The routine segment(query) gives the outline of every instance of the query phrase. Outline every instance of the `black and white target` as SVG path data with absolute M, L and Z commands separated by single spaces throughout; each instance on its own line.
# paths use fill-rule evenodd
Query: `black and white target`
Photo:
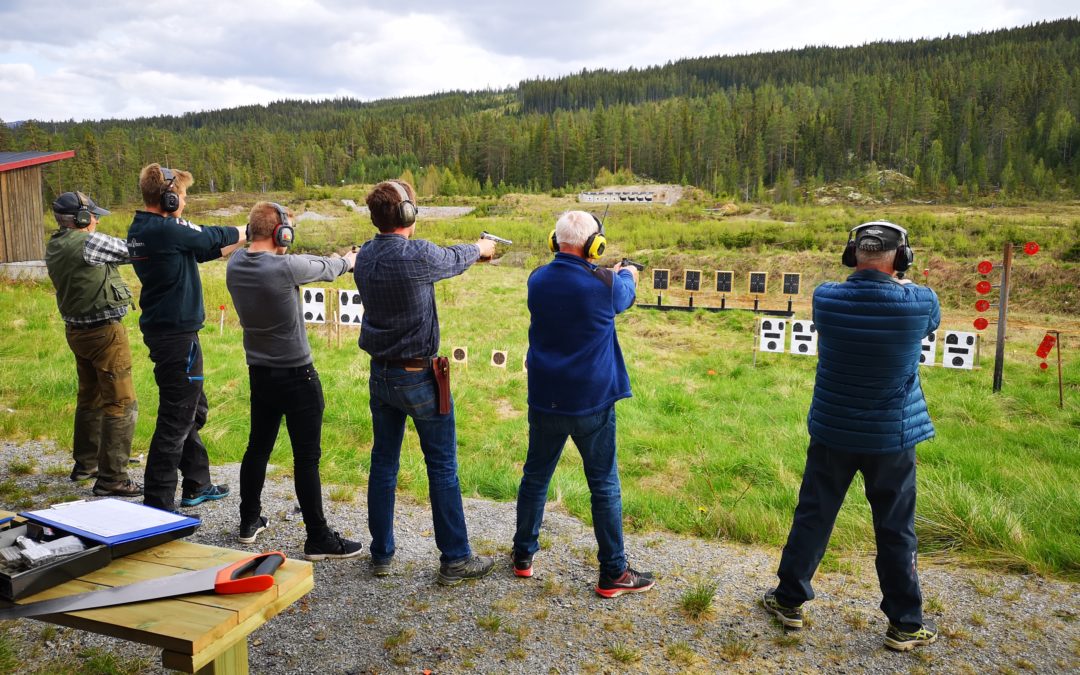
M 325 289 L 321 288 L 304 288 L 302 292 L 302 310 L 305 323 L 325 323 L 326 319 L 326 302 Z
M 338 320 L 341 325 L 352 326 L 361 326 L 364 310 L 359 293 L 355 290 L 338 289 L 339 298 L 338 313 Z
M 813 321 L 794 319 L 791 324 L 791 334 L 790 353 L 797 355 L 802 355 L 813 356 L 817 354 L 817 349 L 818 335 Z
M 947 368 L 964 369 L 973 369 L 974 367 L 978 335 L 974 332 L 946 331 L 943 347 L 942 358 L 942 365 Z
M 936 332 L 932 332 L 924 337 L 921 343 L 920 365 L 927 366 L 935 366 L 937 358 L 937 337 Z
M 759 350 L 763 352 L 783 353 L 785 349 L 787 326 L 787 321 L 784 319 L 779 319 L 772 317 L 768 317 L 759 319 Z

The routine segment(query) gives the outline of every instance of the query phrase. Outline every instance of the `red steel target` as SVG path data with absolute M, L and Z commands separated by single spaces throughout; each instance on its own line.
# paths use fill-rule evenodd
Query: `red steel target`
M 1033 255 L 1039 252 L 1040 248 L 1037 242 L 1031 241 L 1024 244 L 1024 252 L 1028 255 Z
M 989 323 L 987 319 L 982 317 L 978 317 L 973 323 L 974 327 L 978 330 L 985 330 Z
M 1056 337 L 1048 333 L 1044 337 L 1036 351 L 1036 355 L 1041 359 L 1045 359 L 1053 348 L 1056 343 Z
M 987 275 L 992 271 L 994 266 L 992 262 L 987 260 L 983 260 L 978 264 L 977 269 L 980 274 Z
M 1041 362 L 1039 365 L 1040 369 L 1045 370 L 1048 368 L 1048 364 L 1045 362 Z
M 991 292 L 992 286 L 990 282 L 985 280 L 979 282 L 976 286 L 976 291 L 980 294 L 987 294 Z
M 975 309 L 980 312 L 986 312 L 990 307 L 990 301 L 983 299 L 979 299 L 975 304 Z

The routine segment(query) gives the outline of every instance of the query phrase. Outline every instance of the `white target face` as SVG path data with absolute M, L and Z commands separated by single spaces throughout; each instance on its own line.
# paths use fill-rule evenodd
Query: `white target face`
M 936 332 L 932 332 L 922 339 L 921 346 L 920 365 L 927 366 L 933 366 L 936 364 L 937 352 L 937 336 Z
M 324 288 L 304 288 L 302 291 L 302 305 L 304 320 L 307 323 L 325 323 L 326 319 L 326 297 Z
M 506 369 L 507 365 L 507 352 L 503 350 L 494 350 L 493 349 L 490 362 L 492 366 Z
M 813 356 L 817 354 L 817 349 L 818 335 L 813 321 L 793 319 L 791 323 L 791 334 L 790 353 L 797 355 Z
M 338 289 L 338 320 L 339 324 L 347 326 L 361 326 L 364 309 L 358 291 Z
M 759 351 L 766 352 L 783 353 L 785 349 L 787 326 L 787 320 L 785 319 L 770 317 L 764 317 L 759 319 Z
M 978 335 L 972 332 L 946 331 L 942 351 L 942 365 L 947 368 L 966 369 L 974 369 Z

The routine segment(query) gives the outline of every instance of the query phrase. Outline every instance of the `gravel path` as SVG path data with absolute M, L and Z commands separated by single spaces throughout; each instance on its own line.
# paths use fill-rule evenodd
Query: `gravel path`
M 808 605 L 809 628 L 787 634 L 755 604 L 761 592 L 772 585 L 778 550 L 660 533 L 629 534 L 626 545 L 632 566 L 657 572 L 658 584 L 652 592 L 605 601 L 591 591 L 597 577 L 592 529 L 553 504 L 549 509 L 532 580 L 513 577 L 507 556 L 514 520 L 514 505 L 467 498 L 465 508 L 474 549 L 499 556 L 493 576 L 447 589 L 435 584 L 437 557 L 427 504 L 399 496 L 396 529 L 398 548 L 393 576 L 372 578 L 368 557 L 316 563 L 314 591 L 249 637 L 251 673 L 468 673 L 779 672 L 1080 672 L 1080 600 L 1076 584 L 923 562 L 921 571 L 928 615 L 937 620 L 943 636 L 936 644 L 901 655 L 882 647 L 885 620 L 876 607 L 880 599 L 871 559 L 849 557 L 816 579 L 817 600 Z M 89 487 L 68 482 L 69 454 L 49 444 L 0 442 L 0 466 L 5 488 L 0 507 L 20 509 L 89 494 Z M 23 663 L 40 663 L 44 651 L 66 659 L 90 646 L 139 666 L 139 672 L 161 672 L 157 650 L 66 628 L 46 631 L 37 621 L 0 622 L 0 637 L 6 637 Z M 263 505 L 272 525 L 250 549 L 279 549 L 300 557 L 305 533 L 299 518 L 285 519 L 296 508 L 290 477 L 268 481 Z M 204 521 L 192 541 L 236 548 L 237 496 L 190 509 Z M 368 542 L 362 491 L 350 502 L 326 500 L 329 522 L 347 536 Z M 718 586 L 711 615 L 690 620 L 680 607 L 688 591 L 711 584 Z M 214 467 L 215 480 L 237 485 L 238 464 Z M 23 489 L 16 504 L 9 503 L 12 483 Z M 26 474 L 28 457 L 38 469 Z

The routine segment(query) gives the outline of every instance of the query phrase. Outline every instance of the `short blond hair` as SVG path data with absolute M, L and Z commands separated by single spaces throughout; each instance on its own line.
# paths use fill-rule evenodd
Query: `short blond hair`
M 281 222 L 280 216 L 273 202 L 265 201 L 260 201 L 253 206 L 249 214 L 248 223 L 252 240 L 258 240 L 271 238 L 275 229 Z M 288 219 L 288 223 L 291 227 L 294 213 L 288 207 L 282 206 Z
M 139 178 L 139 185 L 145 206 L 156 206 L 160 204 L 162 195 L 166 192 L 174 192 L 180 194 L 186 194 L 187 190 L 194 182 L 193 176 L 190 172 L 182 170 L 172 170 L 175 177 L 171 183 L 165 178 L 160 164 L 153 163 L 146 166 L 141 170 Z

